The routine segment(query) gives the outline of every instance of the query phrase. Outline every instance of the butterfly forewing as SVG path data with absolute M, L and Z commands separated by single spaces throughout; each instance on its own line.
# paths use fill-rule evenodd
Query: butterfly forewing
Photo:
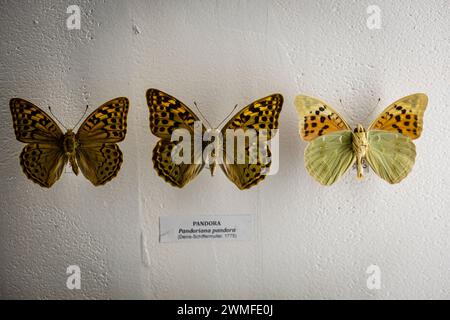
M 129 100 L 123 96 L 112 100 L 104 104 L 91 113 L 81 125 L 77 133 L 77 137 L 81 144 L 87 145 L 93 143 L 115 143 L 124 140 L 127 130 L 127 117 L 129 106 Z
M 318 99 L 308 96 L 300 95 L 296 97 L 295 102 L 296 109 L 299 117 L 300 122 L 299 124 L 301 137 L 306 141 L 311 141 L 320 136 L 333 132 L 344 130 L 351 130 L 350 126 L 345 121 L 333 108 L 326 103 Z
M 369 130 L 383 130 L 397 132 L 409 137 L 414 140 L 420 137 L 423 127 L 423 118 L 428 102 L 428 98 L 425 94 L 420 93 L 416 94 L 413 94 L 398 100 L 386 108 L 378 118 L 373 122 L 369 128 Z
M 192 134 L 194 130 L 194 123 L 200 120 L 183 102 L 168 94 L 156 89 L 149 89 L 146 94 L 148 107 L 149 107 L 149 120 L 151 132 L 157 137 L 165 139 L 170 139 L 174 130 L 181 128 L 188 129 Z M 203 131 L 205 131 L 205 127 L 203 127 Z
M 44 142 L 54 144 L 58 144 L 62 142 L 63 133 L 56 123 L 42 110 L 31 102 L 18 98 L 14 98 L 10 100 L 10 107 L 15 133 L 17 140 L 26 143 L 35 143 Z
M 283 102 L 283 98 L 281 94 L 274 94 L 258 100 L 245 107 L 228 121 L 223 127 L 222 132 L 224 136 L 227 129 L 235 130 L 240 129 L 246 130 L 247 129 L 253 129 L 258 132 L 263 129 L 267 130 L 268 135 L 266 139 L 271 139 L 271 129 L 278 129 L 278 121 L 280 113 L 282 109 Z

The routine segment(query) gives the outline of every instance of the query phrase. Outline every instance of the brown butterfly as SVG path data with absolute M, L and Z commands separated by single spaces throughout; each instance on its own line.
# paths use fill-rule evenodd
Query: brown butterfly
M 84 176 L 96 186 L 102 185 L 114 178 L 117 174 L 123 161 L 122 153 L 117 144 L 125 138 L 127 127 L 127 117 L 129 102 L 127 98 L 121 97 L 112 100 L 102 105 L 86 118 L 76 134 L 70 129 L 64 134 L 53 119 L 41 109 L 32 103 L 20 98 L 14 98 L 10 100 L 10 106 L 15 133 L 17 140 L 27 144 L 20 155 L 20 163 L 26 176 L 33 181 L 43 187 L 50 188 L 60 177 L 66 164 L 70 162 L 73 171 L 77 176 L 80 169 Z
M 164 180 L 173 186 L 181 188 L 196 177 L 204 167 L 205 163 L 201 158 L 206 147 L 204 143 L 199 153 L 194 153 L 193 158 L 202 160 L 189 163 L 175 163 L 172 158 L 172 152 L 177 146 L 177 141 L 171 141 L 172 132 L 177 129 L 184 129 L 189 131 L 192 141 L 195 135 L 194 124 L 200 120 L 186 105 L 174 97 L 157 89 L 149 89 L 146 94 L 150 115 L 150 128 L 152 133 L 160 139 L 153 151 L 153 162 L 155 170 Z M 225 136 L 227 130 L 252 129 L 259 135 L 263 128 L 268 134 L 264 137 L 268 140 L 271 139 L 271 129 L 278 129 L 278 119 L 282 108 L 283 98 L 280 94 L 274 94 L 256 101 L 244 108 L 229 120 L 221 129 L 220 133 Z M 264 163 L 258 159 L 254 162 L 238 163 L 235 159 L 235 155 L 227 154 L 225 142 L 221 145 L 223 158 L 218 161 L 217 157 L 208 165 L 212 175 L 218 162 L 225 175 L 241 190 L 250 188 L 264 179 L 271 163 Z M 247 146 L 244 153 L 246 161 L 250 156 L 252 146 Z M 201 133 L 212 131 L 220 131 L 216 129 L 207 129 L 202 124 Z M 270 154 L 269 146 L 265 146 L 265 153 Z

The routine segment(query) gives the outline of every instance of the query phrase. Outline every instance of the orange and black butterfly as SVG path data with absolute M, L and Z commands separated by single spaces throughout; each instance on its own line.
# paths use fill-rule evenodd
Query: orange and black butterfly
M 182 102 L 174 97 L 157 89 L 148 89 L 146 96 L 150 114 L 150 128 L 152 133 L 160 139 L 153 151 L 153 162 L 155 170 L 164 180 L 173 186 L 181 188 L 195 178 L 205 166 L 203 159 L 203 153 L 205 145 L 192 155 L 195 161 L 189 163 L 175 163 L 172 158 L 172 153 L 177 147 L 178 142 L 170 140 L 175 129 L 185 129 L 190 133 L 191 139 L 195 139 L 194 124 L 199 121 L 198 116 Z M 271 130 L 278 129 L 278 121 L 283 103 L 283 97 L 279 94 L 273 94 L 256 101 L 247 106 L 235 115 L 220 129 L 209 129 L 201 124 L 201 133 L 216 131 L 225 137 L 227 130 L 244 130 L 253 129 L 258 137 L 264 131 L 266 141 L 272 138 Z M 241 190 L 250 188 L 264 179 L 271 165 L 271 160 L 264 164 L 260 159 L 253 161 L 248 161 L 254 145 L 248 145 L 243 153 L 245 158 L 244 164 L 236 161 L 236 155 L 227 153 L 225 141 L 218 147 L 223 152 L 220 160 L 217 155 L 207 163 L 212 175 L 217 163 L 228 178 Z M 270 156 L 270 148 L 266 144 L 264 152 Z

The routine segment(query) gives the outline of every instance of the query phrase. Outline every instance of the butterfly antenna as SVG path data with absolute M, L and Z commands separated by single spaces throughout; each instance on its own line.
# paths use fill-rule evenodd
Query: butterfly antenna
M 86 114 L 89 107 L 90 106 L 86 105 L 86 108 L 83 114 L 77 123 L 73 128 L 76 128 L 81 121 L 84 117 Z
M 376 107 L 377 109 L 381 100 L 381 98 L 378 98 L 377 104 Z
M 54 114 L 52 111 L 51 107 L 49 106 L 48 105 L 49 110 L 53 117 L 66 131 L 68 130 L 60 120 L 59 122 L 59 120 Z
M 196 102 L 194 100 L 194 106 L 195 106 L 197 110 L 200 114 L 205 122 L 207 123 L 210 128 L 212 128 L 211 124 L 209 122 L 203 114 L 199 108 Z
M 225 118 L 218 126 L 219 129 L 223 123 L 232 115 L 237 108 L 238 106 L 238 104 L 236 104 L 232 110 Z

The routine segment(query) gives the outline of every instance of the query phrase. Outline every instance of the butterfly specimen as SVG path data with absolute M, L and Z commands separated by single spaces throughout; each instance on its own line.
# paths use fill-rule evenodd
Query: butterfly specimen
M 70 129 L 64 134 L 53 119 L 41 109 L 32 103 L 19 98 L 10 99 L 10 106 L 15 133 L 17 140 L 27 144 L 20 155 L 20 163 L 26 176 L 43 187 L 50 188 L 60 177 L 66 164 L 70 162 L 73 171 L 77 176 L 80 169 L 84 176 L 96 186 L 102 185 L 114 178 L 117 174 L 123 161 L 122 153 L 117 144 L 125 138 L 126 132 L 129 103 L 128 98 L 120 97 L 107 102 L 90 114 L 82 124 L 76 134 Z
M 188 163 L 179 163 L 173 160 L 172 155 L 179 142 L 171 140 L 172 133 L 177 129 L 186 129 L 190 134 L 190 138 L 193 142 L 196 137 L 195 124 L 199 124 L 199 118 L 182 102 L 168 94 L 156 89 L 149 89 L 146 94 L 147 101 L 150 113 L 150 128 L 152 133 L 160 138 L 153 151 L 153 162 L 155 171 L 167 182 L 173 186 L 181 188 L 196 177 L 204 167 L 207 161 L 212 176 L 217 163 L 226 176 L 241 190 L 250 188 L 264 179 L 272 161 L 262 162 L 259 158 L 255 161 L 248 161 L 252 150 L 256 146 L 249 143 L 245 146 L 244 156 L 246 161 L 242 163 L 236 160 L 236 154 L 231 154 L 226 147 L 226 141 L 222 141 L 219 147 L 221 156 L 216 154 L 204 161 L 203 154 L 209 143 L 202 143 L 200 150 L 193 150 L 192 161 Z M 280 94 L 274 94 L 258 100 L 245 107 L 228 121 L 221 129 L 207 129 L 202 123 L 200 129 L 200 135 L 214 131 L 225 137 L 228 130 L 241 130 L 245 131 L 251 129 L 259 136 L 265 134 L 266 141 L 272 138 L 272 129 L 278 129 L 278 119 L 282 108 L 283 98 Z M 264 152 L 270 156 L 270 148 L 266 144 Z
M 392 184 L 398 183 L 409 174 L 414 164 L 416 155 L 415 144 L 411 141 L 420 137 L 423 126 L 423 117 L 429 98 L 424 94 L 418 93 L 400 99 L 386 108 L 376 120 L 372 123 L 367 131 L 359 124 L 353 131 L 344 119 L 326 103 L 314 98 L 301 95 L 296 97 L 295 103 L 300 122 L 300 134 L 303 139 L 310 142 L 305 151 L 305 166 L 310 175 L 323 185 L 330 185 L 337 181 L 352 165 L 356 164 L 358 178 L 363 178 L 363 169 L 367 163 L 379 177 Z

